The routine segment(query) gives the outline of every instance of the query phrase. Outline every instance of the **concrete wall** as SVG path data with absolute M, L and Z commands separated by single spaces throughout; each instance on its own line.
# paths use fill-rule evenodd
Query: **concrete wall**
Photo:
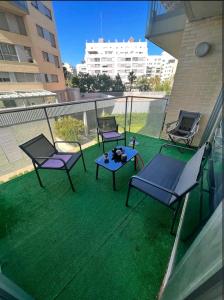
M 221 17 L 214 17 L 192 22 L 191 23 L 187 22 L 185 28 L 181 45 L 179 60 L 175 77 L 166 119 L 166 123 L 177 119 L 180 109 L 191 111 L 198 111 L 202 113 L 202 118 L 200 124 L 200 130 L 194 140 L 194 144 L 198 145 L 199 142 L 208 120 L 222 86 L 222 21 Z M 195 49 L 198 44 L 205 41 L 209 42 L 212 47 L 208 55 L 200 58 L 195 55 Z

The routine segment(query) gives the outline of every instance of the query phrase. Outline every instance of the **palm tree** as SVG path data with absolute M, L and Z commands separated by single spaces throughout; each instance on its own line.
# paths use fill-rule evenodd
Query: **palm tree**
M 131 92 L 132 88 L 134 82 L 137 78 L 134 72 L 135 71 L 131 71 L 128 76 L 129 84 L 130 82 L 130 90 Z

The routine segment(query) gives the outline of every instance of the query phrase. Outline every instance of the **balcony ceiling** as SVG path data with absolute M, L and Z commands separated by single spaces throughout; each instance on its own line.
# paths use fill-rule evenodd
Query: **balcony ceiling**
M 184 1 L 185 11 L 186 14 L 190 22 L 191 21 L 200 20 L 200 19 L 205 18 L 211 17 L 218 16 L 222 14 L 222 1 Z

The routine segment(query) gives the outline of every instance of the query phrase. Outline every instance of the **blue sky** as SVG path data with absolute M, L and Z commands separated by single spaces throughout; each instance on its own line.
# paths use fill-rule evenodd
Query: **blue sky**
M 114 41 L 116 38 L 118 41 L 127 40 L 131 35 L 137 40 L 139 39 L 144 40 L 147 19 L 150 1 L 53 1 L 54 12 L 55 16 L 62 61 L 67 62 L 75 66 L 78 63 L 80 63 L 84 56 L 85 40 L 91 41 L 96 40 L 102 35 L 104 39 Z M 152 43 L 148 43 L 149 54 L 159 54 L 163 51 Z

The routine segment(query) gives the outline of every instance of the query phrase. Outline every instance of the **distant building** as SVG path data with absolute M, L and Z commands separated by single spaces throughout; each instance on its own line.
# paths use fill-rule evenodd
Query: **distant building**
M 172 79 L 175 74 L 178 62 L 179 61 L 165 51 L 160 55 L 148 55 L 147 66 L 146 76 L 151 77 L 159 76 L 161 80 L 162 81 Z
M 63 63 L 62 65 L 65 69 L 66 67 L 67 72 L 71 73 L 73 76 L 74 72 L 74 68 L 68 63 Z
M 80 64 L 77 64 L 76 66 L 76 70 L 77 74 L 82 73 L 88 73 L 87 70 L 87 65 L 84 63 Z
M 60 90 L 65 88 L 65 82 L 60 58 L 60 54 L 55 24 L 53 9 L 51 1 L 0 1 L 0 90 L 5 92 L 24 91 L 32 91 L 32 95 L 37 90 L 37 98 L 45 90 L 51 91 Z
M 137 77 L 140 76 L 146 75 L 147 59 L 148 55 L 148 51 L 147 42 L 136 41 L 131 37 L 127 42 L 123 41 L 123 42 L 114 41 L 114 42 L 106 41 L 101 38 L 96 42 L 86 42 L 85 53 L 85 64 L 78 64 L 76 67 L 78 73 L 82 72 L 92 74 L 90 75 L 105 74 L 110 76 L 113 78 L 119 73 L 123 82 L 128 82 L 128 75 L 133 70 Z

